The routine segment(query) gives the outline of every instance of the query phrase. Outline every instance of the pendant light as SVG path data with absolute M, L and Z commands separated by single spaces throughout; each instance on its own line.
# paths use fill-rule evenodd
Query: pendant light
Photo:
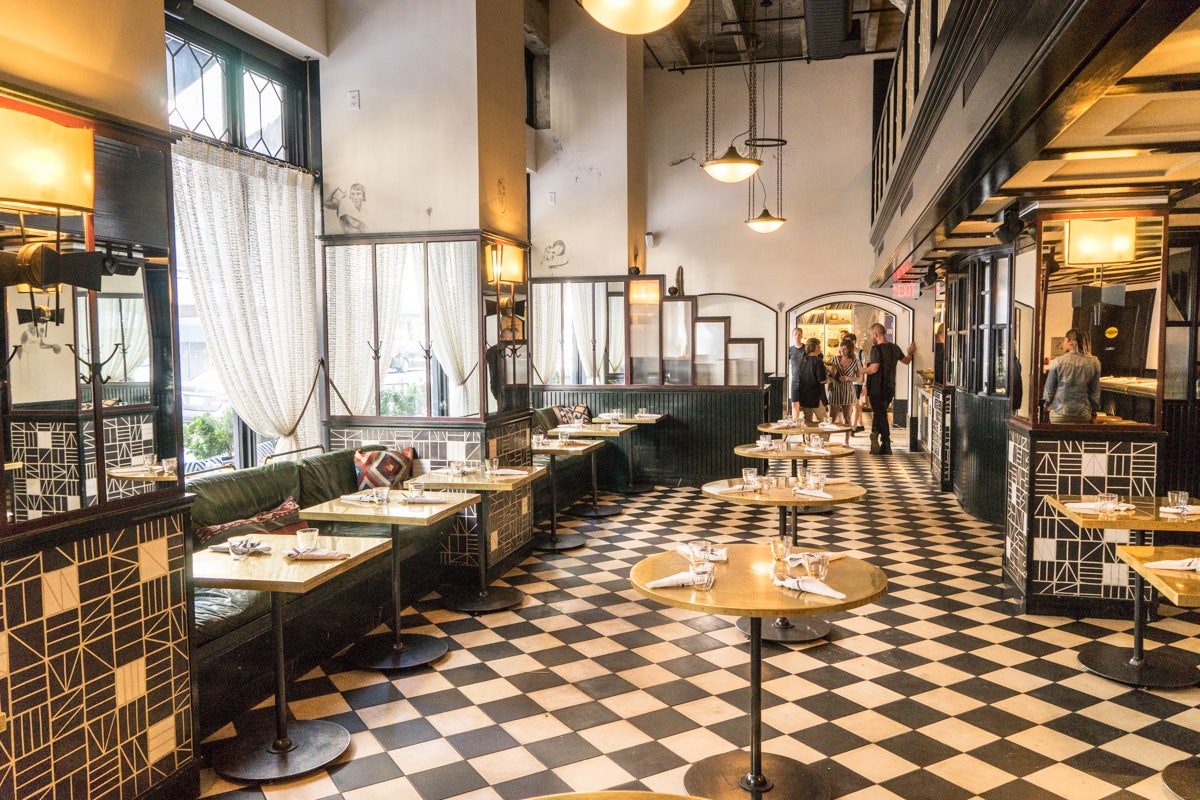
M 715 63 L 714 54 L 719 42 L 729 40 L 730 36 L 723 32 L 718 34 L 712 0 L 708 0 L 706 11 L 706 35 L 703 45 L 706 56 L 705 72 L 706 78 L 705 94 L 706 98 L 705 162 L 701 165 L 708 175 L 721 182 L 734 183 L 747 179 L 754 175 L 762 165 L 762 161 L 756 158 L 753 148 L 747 156 L 742 156 L 735 147 L 736 135 L 723 155 L 715 158 L 716 100 Z M 756 46 L 753 30 L 751 26 L 748 48 Z M 752 112 L 750 136 L 754 135 Z
M 762 212 L 756 217 L 751 216 L 756 208 L 754 187 L 755 181 L 751 181 L 748 189 L 747 226 L 756 233 L 770 233 L 779 229 L 786 221 L 782 214 L 782 184 L 783 146 L 787 144 L 787 140 L 783 138 L 782 116 L 783 112 L 783 99 L 782 22 L 783 10 L 781 2 L 777 24 L 777 100 L 776 104 L 777 128 L 775 137 L 756 137 L 753 132 L 747 143 L 756 149 L 771 148 L 775 150 L 776 166 L 776 215 L 772 215 L 766 208 L 766 190 L 761 178 L 761 172 L 757 177 L 758 184 L 762 186 L 764 206 Z M 757 81 L 751 79 L 751 114 L 756 113 L 755 97 Z M 764 107 L 764 129 L 766 121 L 766 112 Z M 764 5 L 768 4 L 768 0 L 764 0 Z M 751 70 L 755 69 L 752 62 Z
M 581 0 L 582 7 L 598 22 L 605 27 L 620 33 L 630 35 L 645 35 L 661 29 L 679 17 L 689 4 L 691 0 Z

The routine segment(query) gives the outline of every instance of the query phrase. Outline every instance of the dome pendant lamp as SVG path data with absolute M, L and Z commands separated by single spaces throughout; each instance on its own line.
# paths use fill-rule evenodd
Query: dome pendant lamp
M 644 35 L 657 31 L 671 23 L 682 14 L 689 4 L 691 0 L 581 0 L 582 7 L 598 22 L 605 27 L 620 33 L 630 35 Z
M 747 179 L 756 174 L 762 164 L 761 160 L 740 155 L 732 143 L 727 151 L 719 158 L 710 160 L 703 164 L 703 168 L 708 175 L 719 181 L 727 183 L 736 183 Z

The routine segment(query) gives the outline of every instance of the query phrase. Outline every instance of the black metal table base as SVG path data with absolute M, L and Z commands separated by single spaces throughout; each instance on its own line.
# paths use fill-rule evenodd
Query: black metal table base
M 817 618 L 775 618 L 764 623 L 762 627 L 762 638 L 767 641 L 786 643 L 803 643 L 826 638 L 831 631 L 830 622 Z M 750 618 L 740 618 L 735 625 L 743 634 L 750 635 Z
M 638 495 L 650 493 L 655 490 L 655 486 L 651 484 L 642 482 L 634 482 L 627 485 L 623 488 L 613 490 L 615 493 L 625 495 Z
M 568 533 L 570 534 L 540 534 L 532 537 L 531 542 L 534 550 L 556 552 L 584 547 L 587 540 L 583 534 Z
M 762 780 L 765 786 L 756 787 L 747 785 L 755 782 L 747 771 L 747 754 L 743 751 L 734 751 L 705 758 L 688 769 L 684 776 L 684 788 L 689 795 L 717 800 L 765 800 L 829 800 L 831 793 L 829 781 L 816 770 L 790 758 L 770 753 L 762 754 Z
M 1079 648 L 1079 661 L 1088 671 L 1117 682 L 1138 687 L 1167 689 L 1189 687 L 1200 683 L 1200 673 L 1194 661 L 1167 647 L 1162 647 L 1145 652 L 1140 660 L 1135 658 L 1133 649 L 1102 643 L 1092 643 Z
M 616 516 L 622 513 L 622 507 L 610 504 L 600 504 L 580 503 L 567 509 L 564 513 L 571 516 L 588 519 L 604 518 Z
M 803 515 L 827 515 L 833 513 L 835 509 L 830 505 L 825 505 L 821 506 L 811 506 L 801 507 L 797 509 L 797 513 Z
M 354 645 L 346 655 L 348 661 L 355 666 L 364 669 L 387 670 L 407 669 L 426 665 L 441 658 L 448 650 L 448 644 L 444 639 L 422 634 L 402 634 L 399 638 L 399 643 L 393 633 L 388 633 L 371 636 Z
M 288 723 L 286 739 L 277 739 L 274 728 L 266 727 L 240 734 L 215 744 L 208 761 L 217 773 L 231 780 L 255 783 L 278 780 L 295 776 L 321 768 L 341 755 L 349 746 L 350 734 L 343 726 L 323 720 L 293 720 Z
M 491 586 L 482 592 L 475 588 L 467 588 L 456 586 L 444 586 L 439 590 L 446 608 L 464 613 L 477 614 L 505 610 L 520 606 L 525 598 L 524 593 L 513 587 Z
M 1182 800 L 1196 800 L 1200 795 L 1200 757 L 1191 757 L 1168 765 L 1163 771 L 1162 778 L 1165 787 L 1172 797 Z

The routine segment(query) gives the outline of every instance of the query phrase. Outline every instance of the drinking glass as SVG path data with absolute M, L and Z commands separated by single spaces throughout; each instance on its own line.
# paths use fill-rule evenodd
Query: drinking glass
M 1097 496 L 1097 509 L 1102 513 L 1108 514 L 1115 512 L 1118 506 L 1118 496 L 1114 493 L 1102 493 Z
M 1169 506 L 1179 510 L 1182 513 L 1186 513 L 1190 502 L 1189 493 L 1186 491 L 1170 491 L 1168 494 L 1168 502 Z
M 302 528 L 296 532 L 297 546 L 297 552 L 306 552 L 315 549 L 319 533 L 318 528 Z
M 699 563 L 709 563 L 713 548 L 712 542 L 709 539 L 699 538 L 691 540 L 688 544 L 689 560 L 693 566 Z
M 693 562 L 690 567 L 693 588 L 697 590 L 704 591 L 710 590 L 713 585 L 715 577 L 715 565 L 709 561 L 702 561 L 700 562 Z
M 648 413 L 648 411 L 647 407 L 639 407 L 637 411 L 637 414 L 642 415 L 644 415 Z
M 808 476 L 808 488 L 814 490 L 823 491 L 826 483 L 826 474 L 815 471 L 809 471 Z
M 499 459 L 496 457 L 485 459 L 485 467 L 488 474 L 496 472 L 499 468 Z
M 755 488 L 757 484 L 757 480 L 758 472 L 757 468 L 750 467 L 742 469 L 743 487 L 747 489 Z
M 560 444 L 563 443 L 568 442 L 570 438 L 570 432 L 560 429 L 556 432 Z
M 829 559 L 828 553 L 820 552 L 804 553 L 804 565 L 807 575 L 823 582 L 827 576 Z
M 177 470 L 177 458 L 171 457 L 163 460 L 164 469 L 167 473 L 174 474 Z
M 157 462 L 157 455 L 153 453 L 146 453 L 142 455 L 142 464 L 147 467 L 153 467 Z
M 773 559 L 778 562 L 787 558 L 791 550 L 791 537 L 786 534 L 774 534 L 769 537 L 769 542 Z

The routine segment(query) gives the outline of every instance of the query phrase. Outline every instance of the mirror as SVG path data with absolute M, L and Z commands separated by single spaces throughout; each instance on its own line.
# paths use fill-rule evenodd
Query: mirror
M 1026 419 L 1030 418 L 1033 406 L 1036 401 L 1025 388 L 1033 385 L 1033 346 L 1034 310 L 1037 292 L 1037 249 L 1030 249 L 1016 255 L 1014 263 L 1013 278 L 1011 335 L 1012 341 L 1012 360 L 1009 382 L 1010 408 L 1012 414 Z

